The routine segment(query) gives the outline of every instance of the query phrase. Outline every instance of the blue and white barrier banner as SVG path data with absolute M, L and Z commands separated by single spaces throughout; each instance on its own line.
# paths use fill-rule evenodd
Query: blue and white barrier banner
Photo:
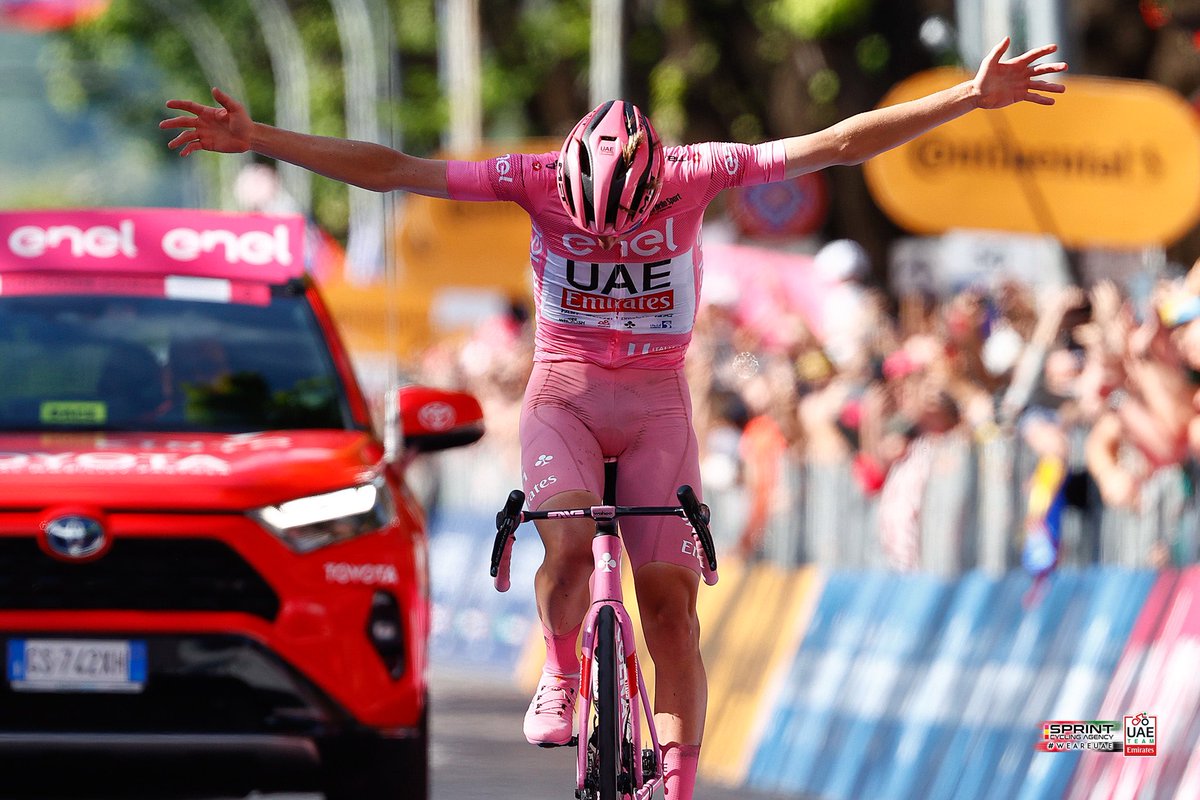
M 512 588 L 506 593 L 497 592 L 489 572 L 491 550 L 495 533 L 494 515 L 475 513 L 441 514 L 430 520 L 430 571 L 432 607 L 431 661 L 435 665 L 487 666 L 512 674 L 537 620 L 532 581 L 543 556 L 542 544 L 535 531 L 518 532 L 518 541 L 513 549 L 511 566 Z
M 1040 603 L 1025 605 L 1030 577 L 1016 572 L 997 579 L 973 572 L 951 581 L 926 575 L 839 572 L 831 575 L 751 764 L 747 782 L 751 787 L 832 800 L 871 797 L 959 800 L 963 798 L 1060 798 L 1065 791 L 1078 755 L 1036 753 L 1045 719 L 1091 719 L 1098 712 L 1109 678 L 1153 580 L 1153 573 L 1098 569 L 1086 571 L 1064 570 L 1049 577 Z

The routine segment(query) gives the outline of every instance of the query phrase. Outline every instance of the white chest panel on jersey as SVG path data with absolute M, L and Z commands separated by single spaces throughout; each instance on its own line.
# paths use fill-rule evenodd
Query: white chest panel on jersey
M 582 234 L 563 236 L 563 253 L 540 247 L 545 240 L 536 229 L 531 257 L 535 259 L 540 318 L 558 324 L 642 334 L 684 334 L 691 331 L 696 313 L 696 267 L 693 249 L 689 248 L 671 255 L 670 250 L 679 250 L 672 239 L 673 227 L 669 221 L 666 236 L 661 231 L 647 232 L 644 242 L 636 239 L 620 244 L 627 251 L 619 254 L 621 261 L 608 261 L 616 252 L 601 254 L 593 239 Z
M 685 333 L 691 330 L 695 316 L 695 271 L 691 251 L 675 257 L 642 263 L 602 263 L 570 259 L 551 253 L 547 254 L 540 287 L 541 313 L 544 319 L 556 323 L 594 328 L 622 330 L 644 334 L 663 333 Z

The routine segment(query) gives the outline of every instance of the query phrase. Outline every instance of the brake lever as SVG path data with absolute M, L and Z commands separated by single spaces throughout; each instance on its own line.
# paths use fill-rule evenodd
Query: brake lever
M 713 585 L 717 582 L 717 561 L 715 547 L 708 523 L 712 514 L 706 504 L 700 503 L 690 484 L 678 487 L 677 496 L 685 515 L 693 530 L 693 536 L 702 553 L 702 572 L 706 584 Z
M 490 562 L 490 574 L 494 581 L 495 588 L 500 592 L 506 592 L 510 587 L 510 570 L 512 545 L 515 541 L 515 529 L 522 522 L 521 513 L 525 498 L 524 493 L 519 490 L 513 490 L 507 499 L 503 509 L 497 513 L 496 520 L 497 532 L 492 551 Z

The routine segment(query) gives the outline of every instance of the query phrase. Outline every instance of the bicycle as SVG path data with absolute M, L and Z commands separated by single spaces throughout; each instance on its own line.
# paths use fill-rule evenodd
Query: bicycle
M 691 526 L 705 584 L 717 583 L 717 561 L 709 526 L 709 507 L 699 501 L 690 485 L 680 486 L 676 493 L 680 506 L 618 506 L 615 502 L 616 460 L 606 459 L 603 505 L 547 511 L 522 510 L 525 494 L 513 489 L 496 519 L 497 533 L 491 557 L 490 572 L 498 592 L 510 589 L 509 568 L 516 527 L 531 520 L 591 517 L 597 524 L 593 540 L 594 572 L 590 585 L 591 601 L 583 626 L 577 733 L 566 746 L 578 746 L 576 800 L 648 800 L 664 781 L 659 759 L 660 747 L 650 701 L 638 663 L 632 621 L 624 605 L 621 581 L 622 544 L 616 520 L 628 516 L 682 516 Z M 643 714 L 653 748 L 641 750 Z

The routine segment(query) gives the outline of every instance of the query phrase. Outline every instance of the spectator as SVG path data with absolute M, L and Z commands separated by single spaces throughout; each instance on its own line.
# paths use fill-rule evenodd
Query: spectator
M 870 262 L 866 251 L 858 242 L 848 239 L 837 239 L 822 246 L 814 256 L 813 267 L 825 288 L 822 314 L 825 352 L 841 371 L 850 371 L 863 368 L 867 353 L 867 338 L 871 330 L 868 321 L 868 301 L 863 283 L 870 273 Z
M 1186 455 L 1187 429 L 1192 413 L 1191 394 L 1178 350 L 1154 318 L 1137 325 L 1114 284 L 1106 281 L 1096 286 L 1092 294 L 1096 327 L 1089 332 L 1088 362 L 1082 380 L 1084 387 L 1083 406 L 1094 414 L 1087 447 L 1088 467 L 1097 480 L 1106 505 L 1136 509 L 1140 486 L 1156 468 L 1180 463 Z
M 890 466 L 880 492 L 879 521 L 880 540 L 890 568 L 903 571 L 910 571 L 919 568 L 921 557 L 921 520 L 922 506 L 934 467 L 934 460 L 940 441 L 957 428 L 961 421 L 961 416 L 954 398 L 933 380 L 923 380 L 900 409 L 902 419 L 910 419 L 906 445 L 900 455 Z
M 783 480 L 786 454 L 798 444 L 799 428 L 795 411 L 797 400 L 793 367 L 787 360 L 777 358 L 768 361 L 766 368 L 748 380 L 744 392 L 751 415 L 741 435 L 738 452 L 743 466 L 748 505 L 746 520 L 738 541 L 738 553 L 745 559 L 752 559 L 759 553 L 768 530 L 784 504 Z
M 898 569 L 926 568 L 949 528 L 941 519 L 958 513 L 946 481 L 969 480 L 972 463 L 985 470 L 965 435 L 984 445 L 998 435 L 1015 436 L 1033 461 L 1017 460 L 1020 493 L 1010 521 L 997 524 L 1019 544 L 1023 563 L 1035 576 L 1057 565 L 1066 511 L 1082 511 L 1085 532 L 1098 532 L 1094 544 L 1072 537 L 1071 557 L 1088 559 L 1103 541 L 1131 543 L 1121 563 L 1159 563 L 1188 561 L 1190 548 L 1171 545 L 1171 512 L 1160 543 L 1134 547 L 1135 529 L 1152 509 L 1166 510 L 1163 487 L 1180 480 L 1182 465 L 1200 457 L 1200 276 L 1159 287 L 1154 299 L 1158 317 L 1143 317 L 1115 283 L 1102 281 L 1088 293 L 1073 285 L 1040 292 L 1013 280 L 966 287 L 943 299 L 927 297 L 919 320 L 910 313 L 911 332 L 901 339 L 898 316 L 885 293 L 864 283 L 870 269 L 860 248 L 845 240 L 823 249 L 821 272 L 845 311 L 828 318 L 856 322 L 819 339 L 804 325 L 766 342 L 753 321 L 737 316 L 736 284 L 712 295 L 699 318 L 687 369 L 696 400 L 695 418 L 705 482 L 724 516 L 746 521 L 728 534 L 744 558 L 804 552 L 836 557 L 861 552 L 807 544 L 764 548 L 776 528 L 804 537 L 830 535 L 823 510 L 809 521 L 805 502 L 826 503 L 808 491 L 855 491 L 830 501 L 835 508 L 864 507 L 863 523 L 876 518 L 888 565 Z M 496 320 L 428 361 L 437 382 L 456 382 L 479 392 L 488 410 L 492 442 L 504 436 L 506 409 L 515 408 L 524 376 L 510 373 L 512 347 L 526 347 L 529 330 L 514 317 Z

